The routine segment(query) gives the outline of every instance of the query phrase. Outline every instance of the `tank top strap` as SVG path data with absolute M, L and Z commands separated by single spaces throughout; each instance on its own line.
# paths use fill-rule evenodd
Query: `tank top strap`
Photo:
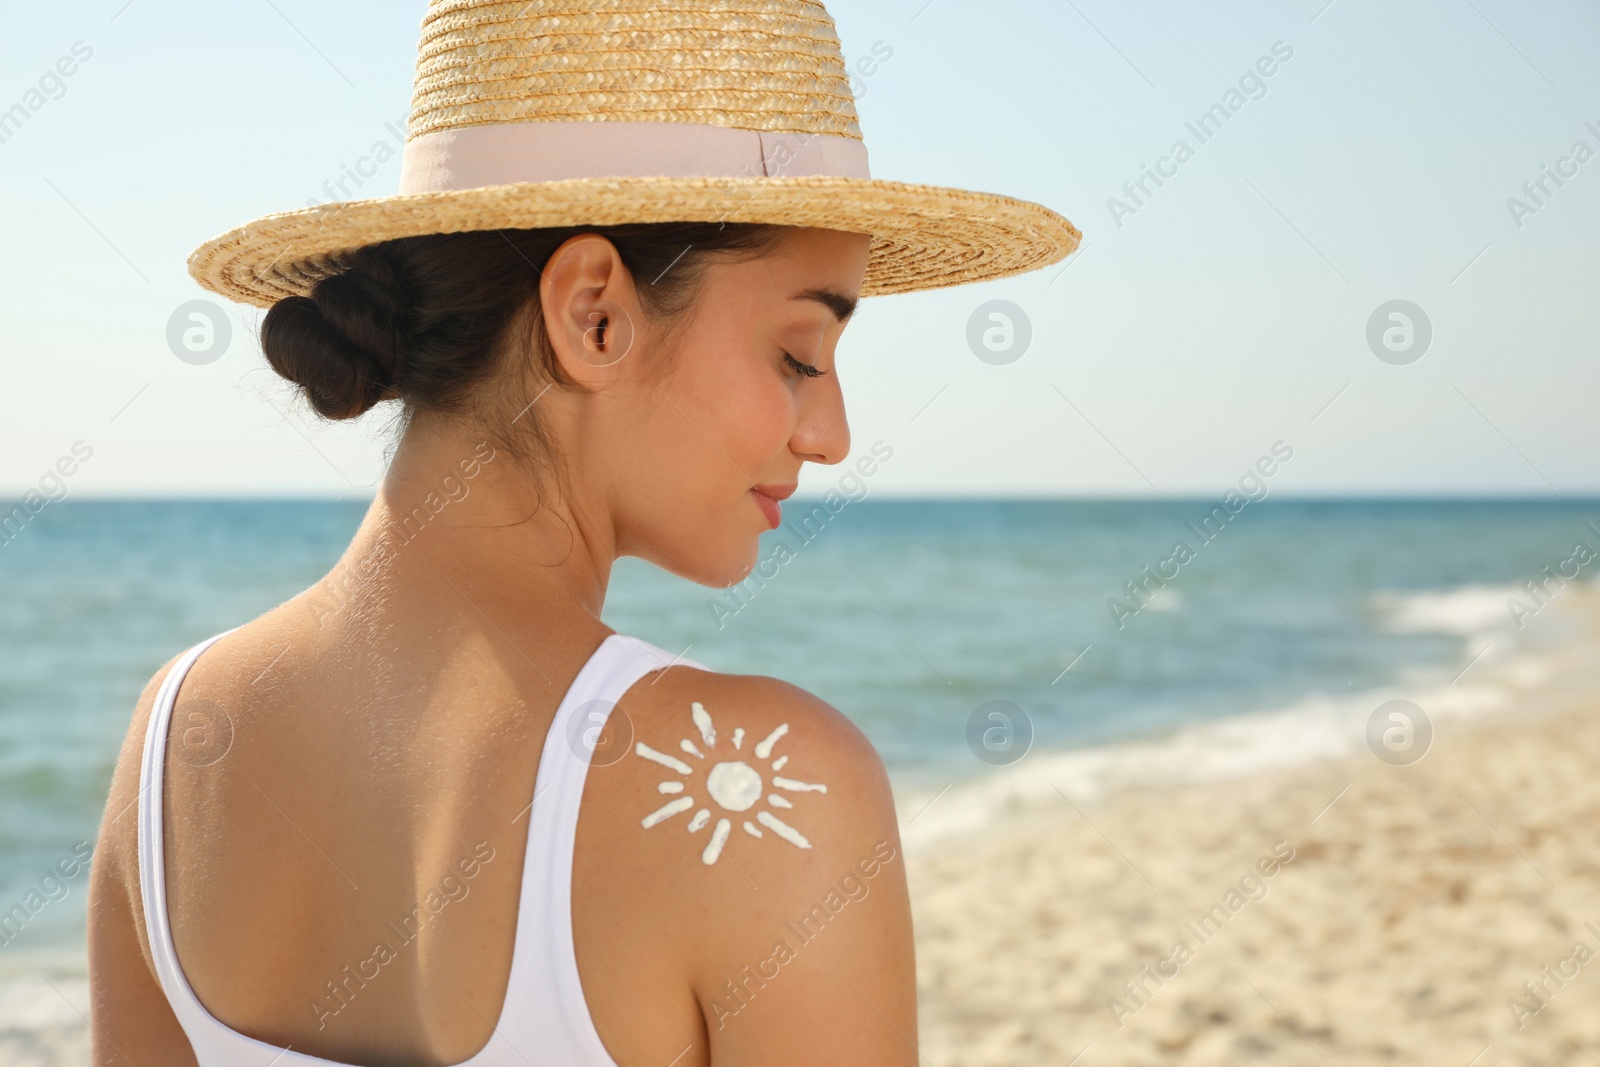
M 201 1064 L 222 1062 L 214 1053 L 219 1048 L 226 1048 L 236 1063 L 265 1065 L 283 1050 L 227 1031 L 201 1004 L 180 968 L 168 915 L 164 825 L 164 772 L 168 738 L 179 688 L 196 659 L 210 646 L 236 628 L 215 635 L 188 649 L 172 666 L 156 694 L 144 740 L 137 805 L 137 843 L 140 889 L 146 932 L 159 983 Z
M 594 1027 L 583 993 L 574 950 L 571 919 L 573 853 L 579 809 L 596 739 L 628 688 L 652 671 L 680 664 L 709 671 L 705 664 L 669 653 L 643 640 L 614 632 L 603 641 L 578 673 L 559 706 L 544 741 L 528 818 L 528 835 L 511 970 L 500 1022 L 486 1046 L 456 1067 L 511 1067 L 515 1064 L 616 1067 Z M 138 792 L 138 858 L 143 914 L 159 983 L 202 1067 L 340 1067 L 334 1062 L 275 1046 L 229 1029 L 202 1005 L 178 962 L 167 909 L 163 796 L 165 757 L 179 686 L 197 658 L 232 628 L 199 643 L 180 656 L 157 691 L 145 737 Z
M 595 761 L 610 762 L 626 753 L 595 753 L 597 738 L 626 692 L 649 672 L 677 665 L 709 670 L 704 664 L 666 651 L 640 638 L 614 633 L 608 636 L 575 678 L 552 721 L 542 749 L 531 808 L 512 973 L 507 995 L 531 1009 L 507 1020 L 508 1035 L 518 1047 L 536 1047 L 551 1053 L 551 1062 L 600 1067 L 615 1067 L 595 1028 L 584 997 L 575 954 L 572 925 L 573 856 L 580 806 L 589 768 Z M 631 730 L 622 730 L 622 744 L 631 746 Z
M 199 1067 L 348 1067 L 332 1061 L 309 1056 L 234 1031 L 211 1014 L 193 991 L 179 963 L 168 914 L 164 825 L 164 768 L 172 717 L 181 684 L 199 656 L 218 640 L 239 628 L 235 626 L 188 649 L 174 664 L 158 690 L 145 735 L 139 784 L 137 833 L 140 890 L 148 940 L 158 982 L 191 1047 Z

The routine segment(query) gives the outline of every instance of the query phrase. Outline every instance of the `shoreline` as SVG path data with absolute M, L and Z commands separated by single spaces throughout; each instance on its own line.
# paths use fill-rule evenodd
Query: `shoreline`
M 923 1051 L 930 1064 L 1080 1063 L 1084 1065 L 1445 1063 L 1489 1067 L 1600 1062 L 1600 964 L 1580 963 L 1579 941 L 1599 957 L 1600 857 L 1600 680 L 1578 655 L 1600 639 L 1600 599 L 1591 591 L 1564 606 L 1582 630 L 1540 676 L 1509 692 L 1507 706 L 1480 715 L 1438 716 L 1432 749 L 1412 766 L 1390 766 L 1364 750 L 1233 778 L 1125 787 L 1078 799 L 1063 791 L 1052 803 L 1014 791 L 989 825 L 906 849 L 917 941 Z M 1276 851 L 1280 861 L 1270 877 L 1260 863 Z
M 1447 592 L 1389 598 L 1399 629 L 1456 633 L 1465 649 L 1455 666 L 1414 671 L 1400 681 L 1347 694 L 1320 688 L 1284 705 L 1189 723 L 1153 736 L 1082 746 L 1035 749 L 1013 765 L 947 776 L 921 771 L 906 775 L 918 784 L 895 787 L 904 845 L 914 853 L 958 847 L 1007 818 L 1027 817 L 1030 811 L 1059 804 L 1063 796 L 1078 804 L 1099 804 L 1124 793 L 1267 776 L 1367 753 L 1367 719 L 1379 705 L 1398 698 L 1412 701 L 1424 708 L 1436 731 L 1492 723 L 1509 714 L 1525 715 L 1552 708 L 1567 697 L 1600 694 L 1600 659 L 1591 654 L 1600 633 L 1600 582 L 1579 586 L 1551 609 L 1560 621 L 1542 636 L 1516 645 L 1503 616 L 1503 597 L 1521 592 L 1510 586 L 1469 586 Z M 1492 617 L 1484 619 L 1485 599 L 1494 600 Z M 1464 611 L 1454 626 L 1440 618 Z

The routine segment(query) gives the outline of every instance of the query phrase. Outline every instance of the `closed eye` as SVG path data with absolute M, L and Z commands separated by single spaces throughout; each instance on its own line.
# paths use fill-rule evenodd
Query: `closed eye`
M 813 365 L 803 363 L 785 351 L 784 358 L 787 364 L 794 368 L 798 372 L 809 377 L 818 377 L 829 373 L 819 369 Z

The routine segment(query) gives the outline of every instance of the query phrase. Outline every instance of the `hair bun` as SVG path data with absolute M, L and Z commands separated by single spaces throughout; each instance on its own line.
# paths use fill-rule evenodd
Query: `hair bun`
M 349 270 L 317 281 L 310 297 L 292 296 L 281 299 L 270 308 L 261 326 L 261 345 L 270 363 L 281 376 L 300 385 L 314 410 L 330 419 L 356 418 L 384 398 L 396 395 L 409 333 L 404 293 L 395 269 L 386 257 L 369 247 L 349 256 Z

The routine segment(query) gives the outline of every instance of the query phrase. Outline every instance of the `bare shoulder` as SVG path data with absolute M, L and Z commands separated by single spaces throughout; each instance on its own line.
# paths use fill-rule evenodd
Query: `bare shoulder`
M 182 652 L 168 660 L 147 682 L 134 707 L 116 762 L 96 846 L 91 887 L 91 908 L 112 904 L 130 909 L 144 948 L 142 901 L 139 895 L 137 809 L 145 741 L 158 694 Z M 121 900 L 107 899 L 112 893 Z
M 160 690 L 179 661 L 194 648 L 192 644 L 172 656 L 147 682 L 133 709 L 114 770 L 100 833 L 96 866 L 101 867 L 101 857 L 109 861 L 105 875 L 127 886 L 134 902 L 138 904 L 137 805 L 145 746 L 151 719 Z M 249 678 L 260 674 L 264 665 L 276 661 L 279 642 L 261 636 L 261 619 L 243 626 L 216 643 L 194 666 L 182 683 L 185 694 L 201 688 L 214 700 L 201 703 L 223 705 L 236 711 L 242 703 L 234 695 L 250 690 Z M 141 912 L 137 920 L 142 932 L 143 922 Z M 189 743 L 195 743 L 198 736 L 190 736 Z
M 174 654 L 147 682 L 133 708 L 113 773 L 91 867 L 87 923 L 93 1054 L 95 1064 L 137 1062 L 192 1064 L 195 1057 L 158 981 L 145 916 L 140 874 L 138 807 L 146 741 L 161 690 L 192 645 Z M 217 700 L 247 687 L 237 680 L 257 677 L 275 653 L 271 641 L 263 641 L 256 622 L 223 639 L 197 663 L 195 672 L 205 677 L 183 681 L 186 692 L 199 681 Z M 185 734 L 186 743 L 213 741 L 212 731 L 189 729 Z
M 145 738 L 159 691 L 182 653 L 177 654 L 149 679 L 134 707 L 114 772 L 91 866 L 88 912 L 88 951 L 94 1064 L 149 1060 L 180 1065 L 194 1063 L 193 1054 L 158 984 L 149 947 L 139 877 L 137 808 Z
M 893 800 L 882 759 L 861 730 L 843 712 L 805 689 L 771 676 L 730 674 L 676 667 L 648 677 L 626 696 L 634 740 L 630 758 L 645 777 L 681 783 L 684 790 L 660 795 L 695 800 L 693 808 L 681 804 L 693 823 L 699 810 L 706 810 L 705 829 L 717 840 L 716 826 L 728 822 L 727 851 L 737 834 L 749 841 L 764 841 L 769 834 L 790 847 L 735 850 L 795 860 L 801 852 L 825 856 L 844 841 L 874 833 L 889 834 L 896 843 Z
M 610 844 L 648 891 L 632 904 L 664 941 L 673 941 L 710 1036 L 712 1057 L 780 1064 L 863 1057 L 879 1062 L 915 1062 L 915 1051 L 900 1030 L 915 1034 L 915 980 L 910 918 L 892 791 L 882 760 L 860 729 L 830 703 L 793 684 L 769 676 L 724 674 L 680 666 L 646 676 L 626 694 L 610 727 L 617 742 L 632 734 L 602 775 L 616 837 Z

